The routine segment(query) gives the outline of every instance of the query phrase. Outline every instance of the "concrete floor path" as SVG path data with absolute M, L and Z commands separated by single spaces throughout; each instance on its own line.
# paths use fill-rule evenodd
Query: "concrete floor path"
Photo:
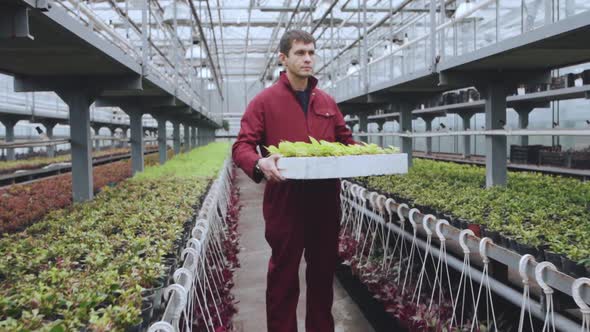
M 264 237 L 264 221 L 262 215 L 262 200 L 264 188 L 263 184 L 258 185 L 253 182 L 240 170 L 238 172 L 237 183 L 240 189 L 242 208 L 238 228 L 242 250 L 238 256 L 242 267 L 235 273 L 235 285 L 233 292 L 236 296 L 238 312 L 234 319 L 237 330 L 243 332 L 266 332 L 265 290 L 267 266 L 271 251 Z M 375 332 L 359 309 L 336 279 L 334 282 L 335 292 L 333 312 L 337 332 Z M 299 332 L 305 332 L 305 261 L 302 260 L 299 273 L 300 277 L 300 297 L 297 311 Z

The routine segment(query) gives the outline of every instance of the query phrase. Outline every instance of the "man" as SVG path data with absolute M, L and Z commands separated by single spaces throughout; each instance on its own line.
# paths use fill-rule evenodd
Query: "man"
M 288 332 L 297 331 L 296 309 L 299 295 L 298 271 L 303 251 L 307 265 L 306 276 L 307 291 L 306 332 L 329 332 L 335 330 L 331 310 L 333 299 L 333 280 L 337 259 L 338 236 L 340 216 L 339 180 L 286 181 L 281 175 L 276 165 L 279 155 L 269 155 L 264 146 L 276 145 L 282 141 L 309 141 L 309 135 L 319 140 L 338 141 L 347 144 L 355 144 L 334 99 L 316 87 L 317 79 L 312 76 L 314 62 L 315 40 L 309 33 L 299 30 L 290 30 L 281 38 L 279 57 L 286 71 L 282 72 L 277 82 L 257 95 L 249 104 L 241 122 L 241 129 L 233 148 L 233 159 L 254 181 L 259 182 L 264 178 L 268 181 L 265 188 L 263 208 L 265 223 L 265 237 L 272 250 L 268 270 L 266 299 L 268 332 Z M 258 146 L 265 157 L 261 158 L 255 150 Z

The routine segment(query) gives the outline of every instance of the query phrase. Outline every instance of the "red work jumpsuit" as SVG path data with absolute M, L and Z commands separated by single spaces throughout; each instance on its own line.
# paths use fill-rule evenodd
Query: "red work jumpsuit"
M 265 223 L 265 237 L 272 250 L 268 268 L 266 300 L 268 332 L 297 331 L 296 310 L 299 294 L 298 268 L 305 248 L 307 297 L 306 312 L 306 332 L 330 332 L 335 329 L 331 310 L 333 299 L 333 279 L 336 265 L 340 214 L 340 180 L 327 180 L 290 180 L 280 183 L 267 182 L 264 193 L 263 212 Z M 277 145 L 282 141 L 309 141 L 308 137 L 351 144 L 355 143 L 335 102 L 328 94 L 316 88 L 317 80 L 311 76 L 309 82 L 311 90 L 307 115 L 303 111 L 284 71 L 278 82 L 258 94 L 249 104 L 241 121 L 241 127 L 237 140 L 233 146 L 233 161 L 253 179 L 255 163 L 260 157 L 255 150 L 258 145 L 265 156 L 269 155 L 264 146 Z

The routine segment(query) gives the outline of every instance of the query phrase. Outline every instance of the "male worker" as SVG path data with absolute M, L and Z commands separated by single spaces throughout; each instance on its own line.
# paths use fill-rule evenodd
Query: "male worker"
M 272 250 L 268 270 L 266 300 L 268 332 L 288 332 L 297 331 L 296 309 L 299 295 L 298 271 L 303 251 L 307 265 L 306 276 L 307 291 L 306 332 L 334 332 L 334 323 L 331 311 L 333 299 L 333 279 L 337 262 L 340 213 L 340 180 L 284 180 L 277 168 L 278 155 L 269 155 L 264 146 L 277 145 L 283 140 L 292 142 L 301 141 L 309 142 L 309 135 L 319 140 L 336 141 L 346 144 L 355 144 L 334 99 L 316 87 L 318 80 L 312 76 L 314 61 L 315 41 L 312 35 L 302 30 L 292 30 L 286 32 L 280 41 L 279 57 L 286 71 L 282 72 L 277 82 L 257 95 L 249 104 L 243 116 L 239 135 L 233 146 L 233 160 L 255 181 L 259 183 L 263 177 L 268 181 L 265 188 L 263 208 L 265 223 L 265 237 Z M 265 157 L 261 158 L 255 150 L 258 146 Z

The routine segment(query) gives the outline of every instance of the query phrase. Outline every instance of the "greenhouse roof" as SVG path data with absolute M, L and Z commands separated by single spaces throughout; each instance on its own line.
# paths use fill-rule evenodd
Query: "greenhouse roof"
M 298 28 L 313 32 L 317 40 L 317 68 L 321 68 L 326 58 L 332 58 L 341 50 L 357 39 L 362 34 L 363 29 L 381 20 L 405 0 L 341 0 L 337 1 L 315 0 L 214 0 L 210 1 L 162 0 L 149 0 L 150 14 L 147 19 L 150 29 L 150 40 L 165 53 L 174 51 L 172 33 L 175 26 L 186 58 L 201 58 L 204 65 L 210 65 L 206 50 L 207 48 L 220 77 L 226 80 L 259 79 L 270 78 L 277 65 L 278 42 L 286 29 Z M 131 25 L 141 28 L 143 0 L 90 0 L 89 4 L 94 12 L 128 38 L 135 38 L 128 33 Z M 196 40 L 206 42 L 206 47 L 201 44 L 193 49 L 192 55 L 190 45 Z M 416 11 L 416 6 L 408 6 L 403 10 Z M 176 23 L 174 23 L 174 6 L 176 10 Z M 128 23 L 124 16 L 128 16 L 132 23 Z M 196 14 L 198 23 L 194 18 Z

